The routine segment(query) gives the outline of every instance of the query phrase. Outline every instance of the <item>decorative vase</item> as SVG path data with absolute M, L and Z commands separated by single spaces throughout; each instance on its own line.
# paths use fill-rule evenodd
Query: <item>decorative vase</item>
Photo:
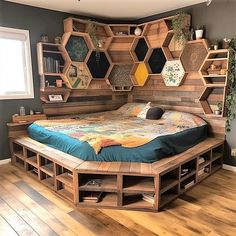
M 136 36 L 140 36 L 142 32 L 142 29 L 140 27 L 136 27 L 134 31 L 134 33 Z
M 218 50 L 218 45 L 216 43 L 214 46 L 214 50 Z
M 204 30 L 202 29 L 200 30 L 195 30 L 196 39 L 202 39 Z

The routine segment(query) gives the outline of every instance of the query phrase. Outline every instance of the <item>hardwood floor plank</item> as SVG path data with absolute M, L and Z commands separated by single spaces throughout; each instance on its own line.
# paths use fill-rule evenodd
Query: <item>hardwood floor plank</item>
M 83 235 L 94 235 L 91 231 L 87 229 L 84 225 L 78 222 L 71 217 L 60 209 L 54 203 L 50 201 L 42 195 L 37 192 L 26 183 L 24 181 L 20 181 L 14 184 L 32 199 L 49 212 L 55 217 L 62 222 L 64 222 L 66 226 L 70 228 L 75 233 L 80 232 L 82 236 Z
M 11 207 L 0 198 L 0 215 L 4 218 L 7 223 L 11 225 L 11 227 L 21 236 L 33 235 L 32 236 L 38 235 L 27 223 L 27 222 L 22 219 Z
M 147 236 L 230 236 L 236 235 L 235 224 L 236 226 L 236 183 L 235 185 L 236 174 L 232 172 L 224 170 L 220 170 L 197 186 L 187 192 L 159 213 L 142 212 L 118 210 L 106 209 L 84 208 L 77 208 L 60 197 L 54 192 L 35 180 L 19 169 L 10 165 L 0 166 L 0 235 L 6 236 L 17 235 L 18 231 L 23 231 L 22 235 L 32 235 L 28 232 L 25 234 L 23 226 L 26 224 L 34 234 L 45 235 L 52 230 L 54 234 L 71 236 L 76 235 L 82 236 L 93 235 L 101 236 L 113 235 L 130 236 L 134 235 Z M 24 224 L 18 224 L 20 219 Z M 5 216 L 11 217 L 10 221 Z M 16 233 L 15 227 L 19 227 Z M 104 170 L 108 166 L 103 166 Z M 145 169 L 141 167 L 141 171 Z M 35 225 L 38 221 L 39 225 Z
M 8 193 L 0 183 L 1 188 L 0 195 L 0 196 L 7 204 L 13 208 L 15 212 L 31 226 L 39 235 L 52 236 L 58 235 L 45 223 L 30 211 L 30 209 L 25 206 L 21 203 L 9 193 Z
M 2 236 L 7 236 L 11 235 L 12 236 L 16 236 L 18 235 L 14 230 L 0 214 L 0 232 Z

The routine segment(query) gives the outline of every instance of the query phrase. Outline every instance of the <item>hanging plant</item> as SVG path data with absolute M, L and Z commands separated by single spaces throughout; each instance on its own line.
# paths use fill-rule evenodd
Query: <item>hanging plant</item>
M 230 54 L 229 58 L 228 75 L 228 93 L 226 97 L 227 119 L 226 124 L 226 131 L 229 132 L 230 132 L 231 128 L 231 124 L 234 119 L 235 119 L 236 115 L 236 37 L 235 37 L 233 38 L 232 38 L 229 45 L 230 45 Z
M 185 45 L 188 40 L 190 40 L 191 34 L 191 33 L 188 26 L 187 28 L 186 21 L 186 19 L 188 16 L 189 15 L 183 12 L 180 12 L 176 17 L 172 19 L 172 26 L 174 34 L 174 36 L 177 42 L 181 45 Z

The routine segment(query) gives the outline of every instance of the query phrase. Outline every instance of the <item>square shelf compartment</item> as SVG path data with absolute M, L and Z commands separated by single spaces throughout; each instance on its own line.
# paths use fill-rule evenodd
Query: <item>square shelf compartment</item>
M 147 208 L 153 209 L 154 207 L 154 203 L 151 203 L 143 199 L 143 195 L 140 193 L 126 193 L 124 194 L 123 195 L 123 207 L 132 208 L 146 209 Z
M 203 153 L 203 154 L 199 156 L 199 167 L 198 169 L 200 170 L 205 167 L 209 165 L 211 161 L 211 151 L 207 151 L 209 152 Z M 200 163 L 200 162 L 202 159 L 203 157 L 204 161 L 205 162 Z
M 109 175 L 91 174 L 79 174 L 79 190 L 88 191 L 92 191 L 111 192 L 117 192 L 117 176 L 115 175 Z
M 26 163 L 26 171 L 31 175 L 36 178 L 38 178 L 39 171 L 38 168 L 33 165 L 32 165 L 28 163 Z
M 52 177 L 44 172 L 42 171 L 40 171 L 40 179 L 43 184 L 52 189 L 54 189 L 54 177 Z
M 164 174 L 161 174 L 160 183 L 161 194 L 167 191 L 171 188 L 177 184 L 178 184 L 179 180 L 179 171 L 180 171 L 179 167 L 176 168 Z
M 223 144 L 217 147 L 212 150 L 212 161 L 214 161 L 220 158 L 223 158 L 224 149 L 224 145 Z
M 56 165 L 56 179 L 65 185 L 71 188 L 73 188 L 73 172 L 70 170 L 66 168 L 59 165 Z
M 40 170 L 46 174 L 52 177 L 53 175 L 54 177 L 54 166 L 53 162 L 42 156 L 38 157 L 40 158 Z
M 20 159 L 24 160 L 25 159 L 24 155 L 23 146 L 16 144 L 18 143 L 14 143 L 12 144 L 13 146 L 12 145 L 14 155 L 18 157 Z
M 178 191 L 179 185 L 177 184 L 171 188 L 167 191 L 161 194 L 160 198 L 159 207 L 160 208 L 164 207 L 165 205 L 174 200 L 174 199 L 178 197 L 179 189 Z
M 37 153 L 31 150 L 27 149 L 25 149 L 26 157 L 25 161 L 31 165 L 35 167 L 37 167 L 38 164 L 37 159 Z
M 180 185 L 180 189 L 181 193 L 185 192 L 186 191 L 192 187 L 196 184 L 196 175 L 193 175 L 186 179 L 181 181 Z
M 155 192 L 154 177 L 138 176 L 124 176 L 123 179 L 123 192 L 128 193 L 153 193 Z
M 197 157 L 181 165 L 181 181 L 183 181 L 196 174 L 197 164 Z
M 13 158 L 14 158 L 14 164 L 19 167 L 19 168 L 24 169 L 25 164 L 24 160 L 23 160 L 17 156 L 15 154 Z
M 213 173 L 221 168 L 222 168 L 223 161 L 223 157 L 219 158 L 212 162 L 211 169 L 211 173 Z
M 74 189 L 69 186 L 58 180 L 56 180 L 56 189 L 57 193 L 61 195 L 67 199 L 68 200 L 74 202 Z
M 79 196 L 80 196 L 80 200 L 79 204 L 93 205 L 96 206 L 111 206 L 116 207 L 117 205 L 118 196 L 117 193 L 112 192 L 108 192 L 92 191 L 80 191 Z M 83 200 L 84 197 L 91 198 L 98 196 L 99 194 L 100 196 L 97 202 L 93 200 Z M 100 194 L 101 192 L 101 196 Z

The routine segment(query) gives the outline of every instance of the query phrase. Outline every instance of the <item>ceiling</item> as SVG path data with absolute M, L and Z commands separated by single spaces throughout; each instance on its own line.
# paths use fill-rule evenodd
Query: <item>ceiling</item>
M 49 9 L 81 15 L 105 18 L 120 19 L 137 19 L 148 16 L 169 11 L 196 4 L 207 1 L 205 0 L 79 0 L 34 0 L 6 0 L 8 1 L 28 5 Z

